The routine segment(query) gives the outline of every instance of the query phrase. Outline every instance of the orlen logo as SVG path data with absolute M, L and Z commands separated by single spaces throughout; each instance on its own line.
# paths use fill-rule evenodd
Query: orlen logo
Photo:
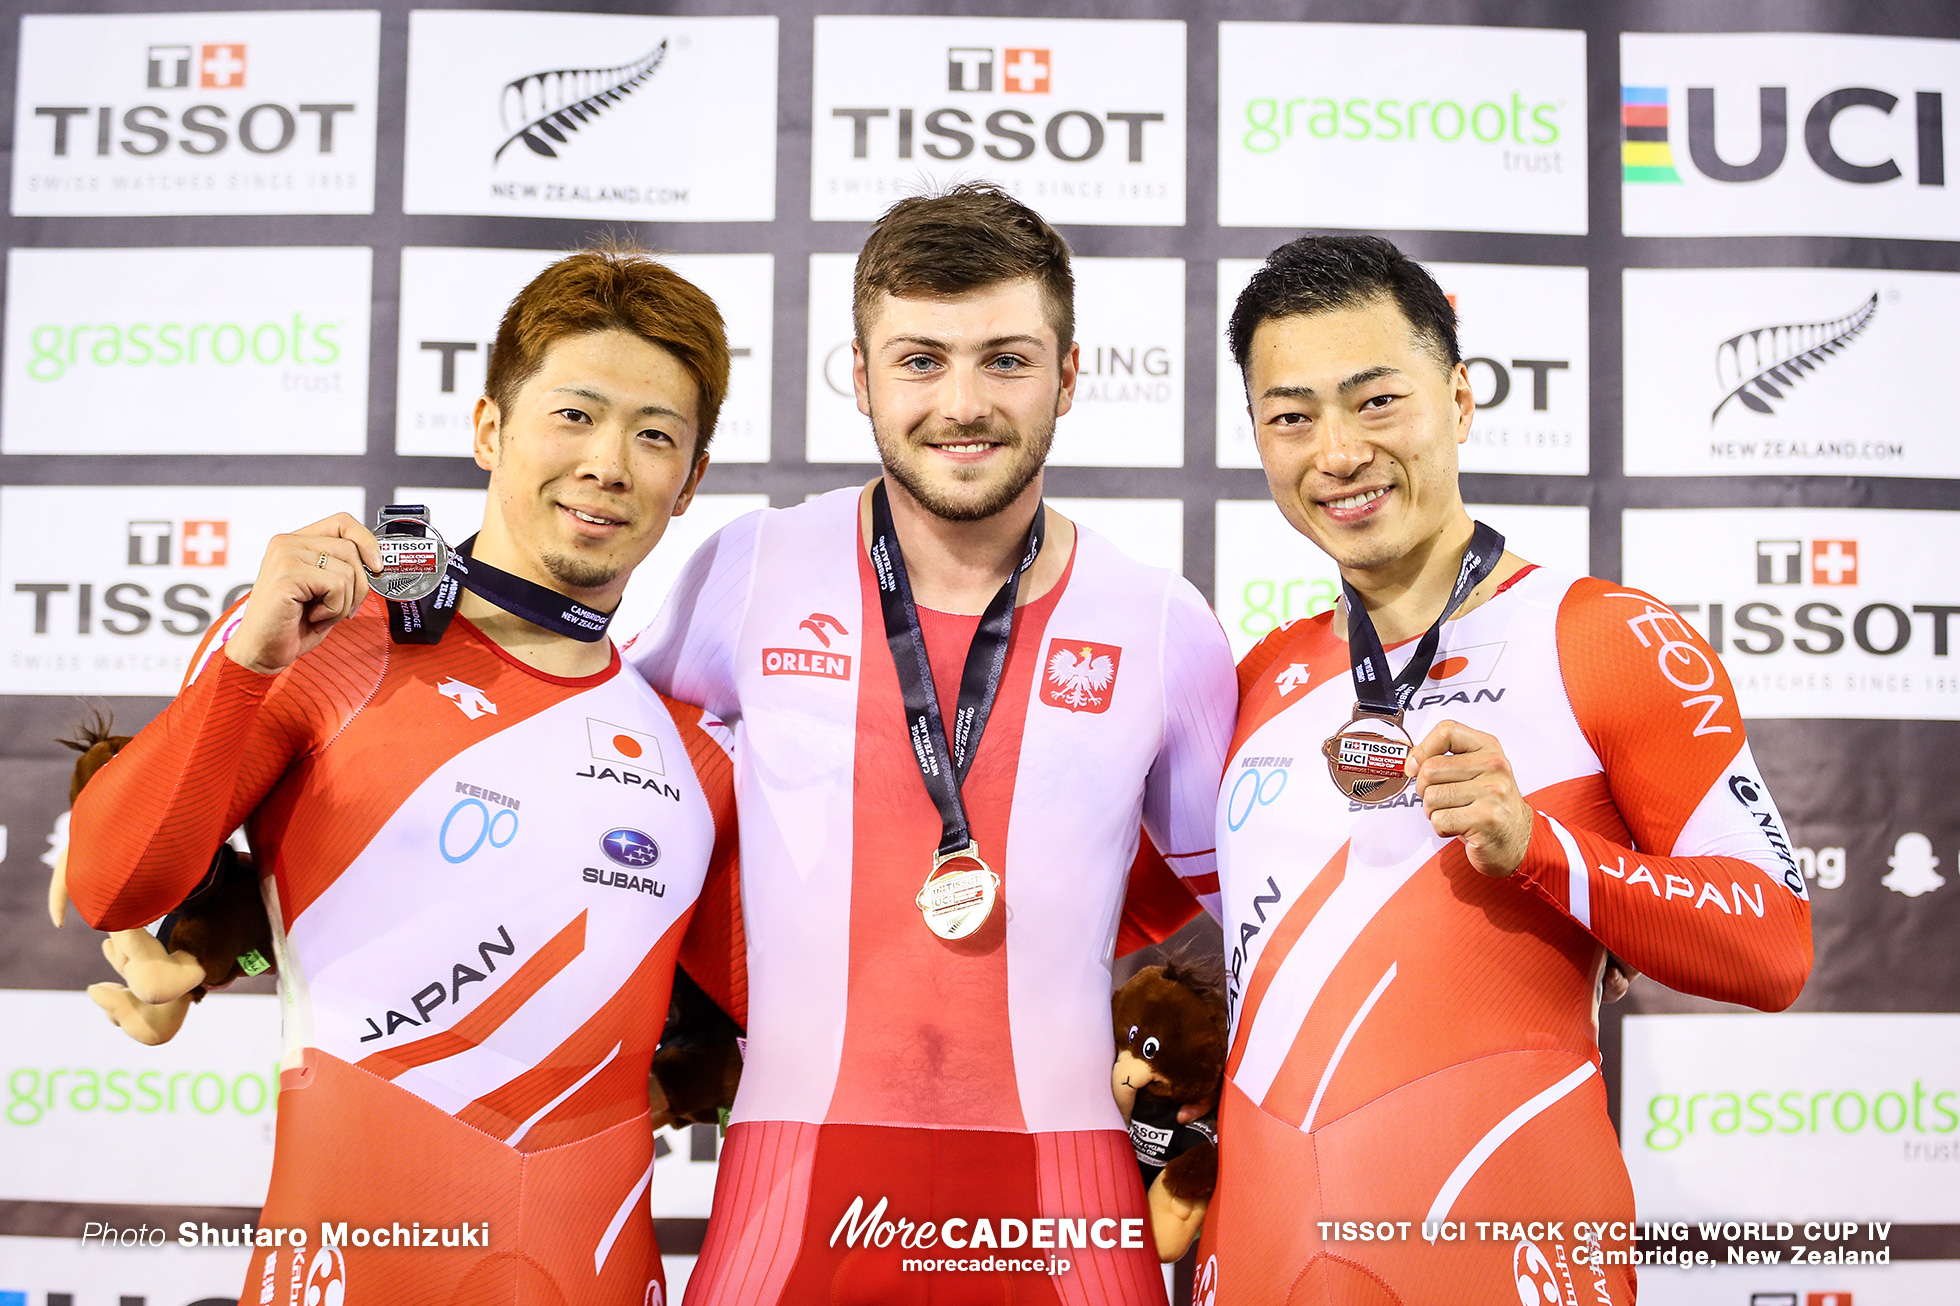
M 1103 110 L 1047 104 L 1033 112 L 1017 107 L 1001 107 L 980 117 L 982 107 L 943 106 L 833 107 L 830 117 L 851 123 L 853 159 L 924 157 L 945 162 L 966 159 L 978 149 L 989 159 L 1010 163 L 1031 159 L 1039 150 L 1064 163 L 1083 163 L 1098 157 L 1108 148 L 1122 150 L 1129 163 L 1145 163 L 1149 125 L 1166 121 L 1164 112 Z M 1051 94 L 1053 62 L 1047 49 L 1005 46 L 998 62 L 992 47 L 951 47 L 947 53 L 947 94 Z
M 767 648 L 762 649 L 762 675 L 795 675 L 847 681 L 851 678 L 852 656 L 846 653 L 830 651 L 832 635 L 847 636 L 851 633 L 836 616 L 820 612 L 812 612 L 799 623 L 799 628 L 822 645 L 821 649 Z
M 1851 111 L 1884 116 L 1896 152 L 1909 156 L 1914 183 L 1925 188 L 1945 186 L 1943 93 L 1917 89 L 1908 108 L 1898 94 L 1870 87 L 1843 87 L 1820 96 L 1803 114 L 1803 146 L 1810 163 L 1827 177 L 1859 186 L 1895 181 L 1906 175 L 1896 156 L 1868 162 L 1844 157 L 1834 135 L 1839 117 Z M 1708 179 L 1724 183 L 1759 182 L 1776 173 L 1790 156 L 1789 128 L 1791 109 L 1786 86 L 1755 87 L 1754 129 L 1729 127 L 1730 140 L 1754 138 L 1758 144 L 1753 158 L 1726 157 L 1718 150 L 1716 87 L 1691 85 L 1684 92 L 1687 163 Z M 1680 184 L 1680 158 L 1673 150 L 1671 89 L 1664 86 L 1622 85 L 1623 181 L 1628 184 Z M 1731 112 L 1746 102 L 1746 91 L 1727 91 L 1722 99 Z
M 59 158 L 90 153 L 97 157 L 153 157 L 175 152 L 204 157 L 227 151 L 233 144 L 254 155 L 277 155 L 295 145 L 321 156 L 333 155 L 337 120 L 358 110 L 354 103 L 283 103 L 274 99 L 244 106 L 234 99 L 184 104 L 180 96 L 203 91 L 236 92 L 246 89 L 246 45 L 235 43 L 195 45 L 160 44 L 147 46 L 144 90 L 171 93 L 152 97 L 159 102 L 126 106 L 55 104 L 33 106 L 32 117 L 47 120 L 51 156 Z
M 1730 606 L 1721 602 L 1707 603 L 1703 627 L 1715 652 L 1768 656 L 1790 648 L 1813 657 L 1837 654 L 1851 642 L 1867 654 L 1886 658 L 1905 652 L 1916 639 L 1931 639 L 1931 657 L 1948 658 L 1954 634 L 1951 619 L 1960 615 L 1960 604 L 1914 603 L 1909 606 L 1884 599 L 1858 604 L 1854 592 L 1860 585 L 1860 551 L 1858 539 L 1783 539 L 1755 540 L 1755 585 L 1767 590 L 1802 589 L 1822 590 L 1831 595 L 1805 601 L 1777 600 L 1767 597 Z M 1683 614 L 1702 614 L 1704 604 L 1676 605 Z

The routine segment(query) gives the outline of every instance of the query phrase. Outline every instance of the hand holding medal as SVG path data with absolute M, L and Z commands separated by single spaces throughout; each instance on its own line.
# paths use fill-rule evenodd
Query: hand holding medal
M 1522 863 L 1531 836 L 1534 814 L 1518 789 L 1513 771 L 1499 741 L 1493 736 L 1447 720 L 1438 724 L 1410 753 L 1406 766 L 1437 836 L 1461 838 L 1471 865 L 1484 875 L 1500 878 L 1514 873 Z
M 383 562 L 375 536 L 350 515 L 341 512 L 291 534 L 272 537 L 237 630 L 225 645 L 225 654 L 239 664 L 264 675 L 276 675 L 316 647 L 337 623 L 356 611 L 367 596 L 369 564 L 378 570 Z

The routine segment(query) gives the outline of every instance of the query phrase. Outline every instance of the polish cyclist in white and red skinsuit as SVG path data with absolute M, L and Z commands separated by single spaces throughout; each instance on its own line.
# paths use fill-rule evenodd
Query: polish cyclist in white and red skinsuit
M 1458 489 L 1456 457 L 1474 410 L 1448 301 L 1427 273 L 1377 237 L 1311 237 L 1281 247 L 1250 282 L 1230 326 L 1273 499 L 1291 524 L 1338 562 L 1347 593 L 1340 610 L 1278 629 L 1240 664 L 1243 701 L 1216 817 L 1233 1025 L 1219 1125 L 1219 1181 L 1199 1247 L 1198 1300 L 1330 1306 L 1502 1306 L 1633 1302 L 1636 1276 L 1623 1257 L 1634 1204 L 1600 1080 L 1596 1003 L 1608 954 L 1680 991 L 1776 1011 L 1796 1000 L 1812 962 L 1808 898 L 1776 809 L 1751 755 L 1733 690 L 1713 650 L 1664 603 L 1621 585 L 1534 566 L 1474 531 Z M 1339 790 L 1322 745 L 1349 724 L 1362 691 L 1405 683 L 1408 788 Z M 1419 1229 L 1444 1223 L 1531 1226 L 1525 1237 L 1425 1239 Z M 1409 1236 L 1388 1241 L 1332 1238 L 1337 1221 L 1409 1222 Z M 1374 680 L 1362 677 L 1368 623 L 1387 652 Z M 1411 666 L 1432 627 L 1440 637 L 1428 667 Z M 1479 557 L 1495 565 L 1469 589 Z
M 857 262 L 855 378 L 884 466 L 882 481 L 736 521 L 702 548 L 628 658 L 659 691 L 698 702 L 734 730 L 748 975 L 747 1054 L 704 1247 L 687 1286 L 689 1304 L 1055 1302 L 1098 1306 L 1165 1299 L 1132 1148 L 1110 1090 L 1110 960 L 1141 826 L 1176 876 L 1156 880 L 1192 915 L 1194 895 L 1216 902 L 1210 824 L 1236 694 L 1227 643 L 1213 614 L 1183 578 L 1138 564 L 1041 503 L 1043 457 L 1071 401 L 1077 366 L 1067 246 L 1036 214 L 995 189 L 976 186 L 898 204 L 876 228 Z M 1020 583 L 998 689 L 961 791 L 973 838 L 999 880 L 997 903 L 975 933 L 949 941 L 929 930 L 916 901 L 946 826 L 922 778 L 872 562 L 874 490 L 885 492 L 942 715 L 952 730 L 965 662 L 983 614 L 1023 558 L 1038 509 L 1046 538 Z M 895 1222 L 1061 1222 L 1016 1250 L 951 1242 L 921 1250 L 836 1236 L 855 1201 Z M 904 1259 L 990 1256 L 1071 1261 L 1068 1272 L 905 1271 Z
M 243 822 L 263 879 L 280 972 L 285 1038 L 273 1172 L 261 1230 L 304 1229 L 307 1243 L 254 1250 L 240 1303 L 298 1300 L 360 1306 L 574 1302 L 637 1306 L 665 1297 L 647 1196 L 654 1156 L 647 1082 L 677 959 L 701 954 L 701 975 L 729 977 L 726 915 L 691 929 L 698 894 L 725 906 L 734 844 L 731 764 L 698 708 L 661 698 L 625 667 L 611 642 L 537 624 L 466 591 L 438 643 L 399 642 L 362 569 L 380 566 L 374 534 L 345 514 L 273 539 L 250 597 L 213 629 L 183 693 L 87 784 L 74 811 L 67 889 L 92 925 L 133 929 L 175 908 L 200 882 L 220 843 Z M 535 597 L 605 612 L 699 483 L 730 363 L 721 317 L 706 294 L 646 257 L 587 251 L 552 265 L 517 296 L 499 332 L 475 422 L 477 461 L 490 472 L 488 509 L 472 558 L 536 588 Z M 347 1225 L 352 1243 L 324 1247 L 321 1225 Z M 437 1234 L 401 1247 L 393 1226 Z M 713 996 L 739 1009 L 739 990 Z

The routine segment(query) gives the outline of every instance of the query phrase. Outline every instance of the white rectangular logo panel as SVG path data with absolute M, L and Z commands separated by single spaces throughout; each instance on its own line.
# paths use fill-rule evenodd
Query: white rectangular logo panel
M 1624 1023 L 1621 1137 L 1640 1219 L 1862 1220 L 1934 1223 L 1960 1222 L 1960 1188 L 1952 1177 L 1960 1109 L 1960 1014 L 1775 1014 L 1629 1015 Z M 1824 1242 L 1815 1235 L 1787 1242 Z
M 815 23 L 811 218 L 821 221 L 871 220 L 904 196 L 979 177 L 997 181 L 1054 224 L 1181 226 L 1185 222 L 1186 32 L 1180 21 L 1017 18 L 819 16 Z
M 1563 30 L 1295 22 L 1223 22 L 1220 26 L 1219 125 L 1219 221 L 1221 226 L 1466 230 L 1583 234 L 1587 228 L 1586 48 L 1584 32 Z
M 113 1026 L 85 993 L 0 989 L 0 1024 L 10 1032 L 0 1053 L 0 1082 L 7 1085 L 6 1125 L 8 1165 L 0 1170 L 0 1198 L 28 1201 L 255 1207 L 263 1203 L 270 1171 L 279 1080 L 280 1034 L 279 998 L 269 995 L 214 995 L 201 1003 L 175 1039 L 158 1047 L 142 1047 Z M 136 1155 L 147 1159 L 140 1167 L 127 1163 Z
M 358 454 L 366 449 L 371 253 L 366 247 L 110 249 L 15 248 L 8 252 L 7 314 L 0 394 L 0 447 L 8 454 Z
M 1184 327 L 1184 261 L 1170 258 L 1077 258 L 1071 261 L 1076 285 L 1076 339 L 1082 352 L 1073 406 L 1057 423 L 1048 464 L 1062 466 L 1174 467 L 1183 465 Z M 811 255 L 806 457 L 812 462 L 877 462 L 870 421 L 857 410 L 852 380 L 852 283 L 855 255 Z
M 365 521 L 360 487 L 139 487 L 0 486 L 0 661 L 10 693 L 42 695 L 174 695 L 201 637 L 222 611 L 251 589 L 269 540 L 344 510 Z
M 1906 378 L 1943 376 L 1952 368 L 1944 346 L 1960 316 L 1960 274 L 1877 269 L 1630 269 L 1625 272 L 1625 464 L 1629 476 L 1823 475 L 1960 477 L 1960 415 Z
M 410 15 L 403 207 L 406 213 L 502 215 L 655 222 L 772 220 L 775 212 L 777 19 L 773 17 L 689 18 L 507 11 L 415 10 Z
M 472 450 L 472 410 L 483 390 L 489 354 L 501 316 L 525 284 L 567 251 L 408 247 L 402 251 L 396 449 L 401 454 L 470 457 Z M 764 254 L 663 254 L 660 261 L 711 295 L 725 319 L 732 356 L 730 386 L 710 449 L 715 462 L 767 462 L 769 453 L 773 324 L 773 255 Z
M 1468 442 L 1458 450 L 1461 471 L 1583 476 L 1589 469 L 1589 356 L 1588 273 L 1586 268 L 1452 263 L 1425 264 L 1458 311 L 1460 350 L 1468 365 L 1477 409 Z M 1217 369 L 1218 466 L 1259 467 L 1242 375 L 1225 342 L 1223 327 L 1261 259 L 1221 259 L 1218 265 L 1219 339 Z
M 1183 574 L 1183 501 L 1178 499 L 1135 499 L 1047 497 L 1047 504 L 1073 521 L 1109 540 L 1123 553 L 1144 564 Z
M 1622 517 L 1623 578 L 1672 606 L 1705 635 L 1726 664 L 1744 717 L 1960 720 L 1960 576 L 1952 562 L 1960 553 L 1960 514 L 1931 510 L 1807 509 L 1627 510 Z
M 1621 35 L 1621 135 L 1623 231 L 1632 236 L 1802 235 L 1883 236 L 1950 240 L 1960 237 L 1960 174 L 1949 180 L 1946 141 L 1951 108 L 1960 101 L 1960 41 L 1840 34 L 1626 34 Z
M 16 215 L 53 216 L 369 213 L 373 212 L 379 18 L 375 11 L 25 15 L 21 20 L 11 208 Z
M 622 644 L 638 633 L 657 612 L 688 559 L 717 530 L 744 514 L 770 506 L 767 494 L 697 494 L 684 515 L 670 520 L 655 550 L 636 568 L 607 634 L 615 643 Z M 430 510 L 432 522 L 452 545 L 468 538 L 482 525 L 487 495 L 485 491 L 453 488 L 398 487 L 394 502 L 426 505 Z
M 1216 505 L 1214 605 L 1236 657 L 1242 657 L 1262 638 L 1284 624 L 1332 610 L 1340 598 L 1339 571 L 1332 559 L 1289 525 L 1271 500 L 1219 500 Z M 1467 504 L 1471 517 L 1488 523 L 1505 536 L 1506 548 L 1524 559 L 1569 572 L 1587 570 L 1590 551 L 1589 512 L 1585 507 Z

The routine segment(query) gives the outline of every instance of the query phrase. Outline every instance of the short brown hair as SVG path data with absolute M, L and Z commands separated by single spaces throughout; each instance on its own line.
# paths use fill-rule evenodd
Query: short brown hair
M 616 241 L 571 254 L 551 264 L 520 291 L 503 316 L 488 361 L 485 392 L 507 415 L 522 384 L 538 373 L 548 349 L 563 338 L 615 329 L 628 332 L 671 353 L 698 386 L 696 457 L 707 449 L 729 384 L 730 355 L 723 318 L 711 297 L 641 249 Z
M 947 298 L 1006 281 L 1032 278 L 1042 292 L 1061 350 L 1066 351 L 1074 341 L 1073 283 L 1069 248 L 1061 236 L 1040 216 L 993 183 L 976 182 L 959 185 L 936 195 L 910 197 L 892 206 L 878 221 L 856 260 L 853 315 L 856 336 L 862 343 L 881 294 L 922 298 Z

